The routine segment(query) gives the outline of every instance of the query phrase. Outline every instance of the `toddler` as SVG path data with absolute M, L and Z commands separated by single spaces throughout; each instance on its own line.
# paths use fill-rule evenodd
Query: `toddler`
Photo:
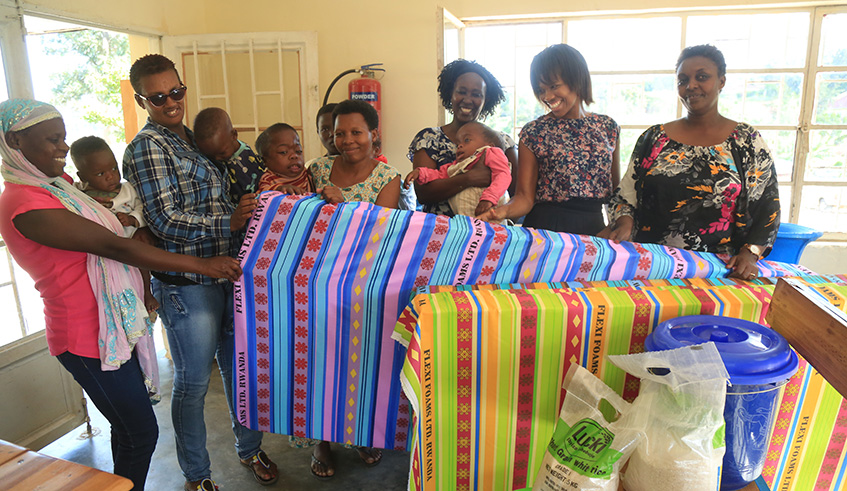
M 222 163 L 226 168 L 230 182 L 229 197 L 232 203 L 237 205 L 243 195 L 256 192 L 258 181 L 265 169 L 261 161 L 247 144 L 238 139 L 238 132 L 233 127 L 230 117 L 222 108 L 212 107 L 201 110 L 194 119 L 194 138 L 200 152 L 214 162 Z
M 114 155 L 107 143 L 101 138 L 94 136 L 87 136 L 77 140 L 70 147 L 71 156 L 78 171 L 79 182 L 74 185 L 114 213 L 124 228 L 125 237 L 138 239 L 151 244 L 155 241 L 146 229 L 146 223 L 143 216 L 142 203 L 134 187 L 129 182 L 121 182 L 121 175 Z M 141 270 L 144 286 L 144 303 L 149 313 L 157 310 L 159 306 L 150 289 L 150 271 Z M 141 228 L 145 229 L 141 234 L 135 234 Z
M 258 186 L 257 192 L 275 190 L 290 194 L 302 195 L 315 192 L 315 187 L 311 174 L 304 165 L 303 154 L 298 133 L 293 127 L 285 123 L 276 123 L 260 134 L 256 141 L 256 147 L 267 169 L 261 177 Z
M 412 182 L 426 184 L 437 179 L 444 179 L 465 172 L 480 161 L 491 169 L 491 185 L 487 188 L 468 188 L 461 191 L 448 200 L 454 214 L 477 216 L 484 213 L 499 203 L 504 204 L 507 199 L 507 190 L 511 182 L 510 165 L 502 148 L 502 141 L 497 132 L 480 122 L 470 122 L 461 126 L 457 132 L 458 142 L 455 162 L 435 169 L 419 167 L 410 172 L 404 180 L 404 187 L 409 188 Z

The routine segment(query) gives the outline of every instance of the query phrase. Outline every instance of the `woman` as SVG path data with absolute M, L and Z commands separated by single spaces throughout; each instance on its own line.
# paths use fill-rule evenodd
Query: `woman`
M 0 153 L 3 159 L 0 169 L 6 184 L 0 199 L 0 233 L 13 257 L 33 278 L 45 304 L 47 342 L 50 352 L 70 372 L 110 423 L 114 473 L 131 479 L 135 490 L 143 490 L 159 430 L 150 400 L 157 400 L 158 375 L 150 321 L 144 306 L 141 276 L 137 268 L 190 272 L 234 280 L 240 276 L 240 266 L 235 258 L 219 257 L 206 259 L 169 253 L 135 240 L 122 238 L 122 226 L 113 214 L 73 186 L 63 170 L 69 148 L 65 142 L 65 128 L 61 116 L 53 106 L 32 100 L 10 100 L 0 104 Z
M 379 118 L 375 108 L 363 101 L 344 100 L 333 109 L 335 145 L 341 155 L 318 158 L 309 168 L 312 173 L 317 191 L 329 203 L 363 201 L 389 208 L 397 208 L 400 195 L 400 174 L 396 169 L 376 159 L 379 143 Z M 315 445 L 311 459 L 310 470 L 315 477 L 322 480 L 331 479 L 335 472 L 329 442 L 303 438 L 291 437 L 292 446 L 301 447 Z M 381 450 L 367 447 L 351 447 L 356 449 L 362 461 L 368 466 L 375 466 L 382 460 Z
M 779 224 L 780 209 L 776 174 L 771 154 L 758 131 L 750 125 L 731 120 L 718 113 L 718 97 L 725 84 L 726 63 L 721 52 L 711 44 L 684 48 L 677 62 L 677 91 L 687 113 L 686 117 L 661 125 L 653 126 L 641 135 L 634 149 L 629 167 L 611 204 L 611 225 L 600 235 L 616 241 L 625 240 L 654 243 L 700 251 L 728 254 L 732 256 L 727 265 L 733 278 L 751 279 L 759 272 L 755 262 L 768 253 L 775 239 Z
M 363 201 L 390 208 L 397 208 L 400 194 L 400 175 L 397 170 L 375 158 L 379 140 L 378 127 L 379 121 L 377 111 L 369 104 L 362 101 L 344 100 L 333 110 L 335 143 L 340 155 L 319 158 L 308 168 L 312 173 L 317 190 L 328 202 L 335 203 L 347 201 Z
M 497 223 L 507 218 L 515 218 L 526 215 L 523 226 L 573 234 L 596 235 L 604 228 L 603 205 L 611 196 L 618 183 L 620 126 L 609 116 L 586 111 L 586 106 L 593 103 L 592 86 L 588 65 L 580 52 L 566 44 L 557 44 L 546 48 L 535 56 L 530 66 L 530 81 L 537 100 L 550 111 L 525 125 L 521 132 L 519 151 L 519 169 L 517 191 L 510 203 L 492 209 L 479 218 Z
M 408 156 L 415 169 L 420 166 L 436 169 L 455 161 L 458 141 L 458 129 L 467 123 L 493 114 L 497 105 L 505 99 L 503 89 L 495 77 L 481 65 L 459 58 L 445 66 L 439 76 L 438 90 L 443 107 L 452 113 L 453 117 L 449 123 L 443 126 L 422 129 L 414 138 L 409 147 Z M 467 187 L 489 187 L 491 178 L 490 171 L 487 166 L 474 166 L 469 172 L 446 179 L 434 181 L 424 185 L 415 184 L 415 190 L 419 201 L 424 204 L 423 211 L 454 216 L 446 200 Z M 505 154 L 512 165 L 513 176 L 517 170 L 517 154 L 514 141 L 506 135 Z M 514 183 L 509 191 L 514 192 Z

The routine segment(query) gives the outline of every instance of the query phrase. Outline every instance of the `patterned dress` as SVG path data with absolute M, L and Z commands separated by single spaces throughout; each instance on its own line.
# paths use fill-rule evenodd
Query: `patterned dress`
M 551 114 L 542 116 L 524 126 L 521 132 L 521 142 L 535 155 L 538 166 L 538 180 L 536 186 L 536 203 L 524 221 L 525 226 L 561 232 L 594 235 L 604 227 L 602 205 L 612 196 L 612 164 L 620 130 L 619 125 L 609 116 L 589 112 L 584 117 L 573 119 L 557 118 Z
M 339 188 L 346 202 L 358 201 L 374 203 L 382 189 L 393 179 L 400 176 L 399 171 L 388 165 L 380 161 L 365 181 L 345 188 Z M 329 180 L 331 173 L 333 162 L 336 157 L 321 157 L 312 163 L 309 169 L 314 179 L 314 184 L 316 189 L 322 188 L 328 185 L 333 185 Z
M 634 241 L 655 243 L 699 251 L 734 254 L 746 243 L 770 247 L 774 242 L 779 224 L 780 209 L 777 179 L 771 154 L 760 133 L 747 123 L 739 123 L 723 143 L 712 146 L 696 146 L 679 143 L 669 138 L 661 125 L 653 126 L 641 135 L 635 147 L 629 167 L 616 194 L 611 201 L 611 221 L 628 214 L 634 218 Z

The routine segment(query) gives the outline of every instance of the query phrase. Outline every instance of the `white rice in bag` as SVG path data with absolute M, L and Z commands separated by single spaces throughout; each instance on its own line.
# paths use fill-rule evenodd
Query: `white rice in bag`
M 584 368 L 572 363 L 562 385 L 567 391 L 554 432 L 544 457 L 541 468 L 534 482 L 533 491 L 614 491 L 618 489 L 620 469 L 641 438 L 640 433 L 628 426 L 626 415 L 631 406 L 599 379 Z M 601 403 L 604 399 L 620 415 L 615 422 L 609 422 L 600 411 Z
M 632 414 L 638 427 L 643 429 L 645 439 L 635 450 L 624 473 L 623 482 L 625 491 L 650 491 L 663 490 L 686 491 L 718 491 L 720 482 L 720 471 L 725 448 L 725 425 L 723 415 L 728 374 L 714 343 L 708 343 L 671 350 L 648 352 L 631 355 L 614 355 L 607 357 L 611 362 L 625 371 L 641 379 L 639 394 L 632 404 Z

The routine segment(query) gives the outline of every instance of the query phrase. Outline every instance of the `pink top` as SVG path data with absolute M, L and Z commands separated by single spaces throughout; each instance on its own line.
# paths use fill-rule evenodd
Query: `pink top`
M 40 187 L 5 183 L 5 189 L 0 197 L 0 233 L 15 261 L 32 277 L 43 300 L 46 320 L 46 338 L 51 356 L 56 356 L 67 351 L 79 356 L 99 359 L 98 339 L 99 329 L 98 309 L 89 280 L 86 265 L 87 253 L 61 250 L 39 244 L 21 235 L 12 222 L 15 217 L 32 210 L 47 209 L 66 209 L 61 202 L 48 191 Z
M 510 165 L 506 156 L 502 149 L 495 147 L 486 147 L 484 164 L 491 169 L 491 183 L 482 194 L 480 199 L 488 201 L 495 204 L 503 197 L 511 182 L 511 174 Z M 449 178 L 448 169 L 458 164 L 455 160 L 453 163 L 441 166 L 436 169 L 425 167 L 419 167 L 419 176 L 417 180 L 420 184 L 425 184 L 434 180 Z M 478 160 L 467 166 L 468 169 L 475 165 Z

